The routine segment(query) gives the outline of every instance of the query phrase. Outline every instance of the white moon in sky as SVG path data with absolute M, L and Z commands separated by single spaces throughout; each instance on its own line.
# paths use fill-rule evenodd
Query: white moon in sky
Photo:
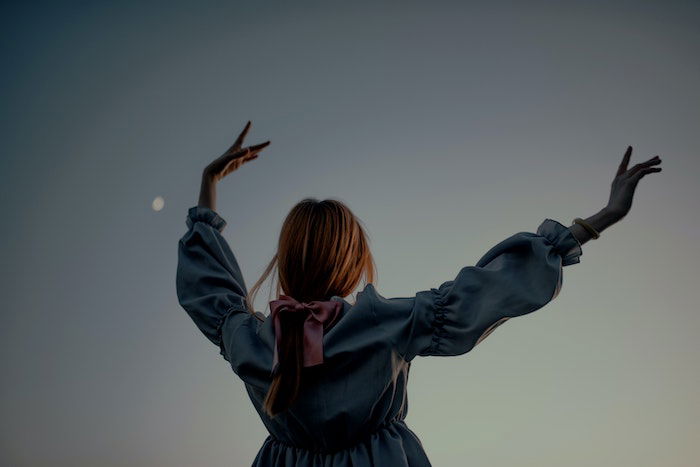
M 155 211 L 159 211 L 163 209 L 164 205 L 164 198 L 160 196 L 157 196 L 152 202 L 152 209 Z

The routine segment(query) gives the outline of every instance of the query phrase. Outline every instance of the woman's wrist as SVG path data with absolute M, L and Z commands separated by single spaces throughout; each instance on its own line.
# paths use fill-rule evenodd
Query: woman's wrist
M 607 207 L 601 210 L 597 213 L 583 220 L 596 230 L 599 233 L 606 229 L 617 222 L 622 218 L 615 213 L 611 212 Z M 580 244 L 582 245 L 592 238 L 593 238 L 592 234 L 581 225 L 574 223 L 569 229 Z
M 203 206 L 215 211 L 216 205 L 216 181 L 215 177 L 206 171 L 203 172 L 201 181 L 199 198 L 198 201 L 198 206 Z

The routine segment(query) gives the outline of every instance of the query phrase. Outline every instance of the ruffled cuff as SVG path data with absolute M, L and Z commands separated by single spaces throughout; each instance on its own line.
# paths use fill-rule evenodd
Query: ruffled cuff
M 581 245 L 569 228 L 555 220 L 547 218 L 537 229 L 537 233 L 545 238 L 548 242 L 554 246 L 554 250 L 562 257 L 562 266 L 579 263 L 582 252 Z
M 190 230 L 195 222 L 204 222 L 210 225 L 220 232 L 222 232 L 227 223 L 216 211 L 204 206 L 196 206 L 189 208 L 186 223 L 189 230 Z
M 446 293 L 437 288 L 431 288 L 431 291 L 434 295 L 434 309 L 433 319 L 431 323 L 432 331 L 432 337 L 430 345 L 427 351 L 430 353 L 435 354 L 439 353 L 439 348 L 444 338 L 448 337 L 449 334 L 445 327 L 447 315 L 446 301 Z

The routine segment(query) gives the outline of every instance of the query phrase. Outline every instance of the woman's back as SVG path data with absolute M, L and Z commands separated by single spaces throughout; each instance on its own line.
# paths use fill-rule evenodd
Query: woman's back
M 269 372 L 274 335 L 270 319 L 262 323 L 256 319 L 247 319 L 230 337 L 231 347 L 244 350 L 229 356 L 232 367 L 243 380 L 252 402 L 270 433 L 256 459 L 255 465 L 403 465 L 395 460 L 397 452 L 408 452 L 409 465 L 430 465 L 417 437 L 403 422 L 407 410 L 406 387 L 410 364 L 396 354 L 387 340 L 382 338 L 383 329 L 378 326 L 373 306 L 376 299 L 374 287 L 370 284 L 358 294 L 356 303 L 352 305 L 339 296 L 331 299 L 343 302 L 343 316 L 324 336 L 324 364 L 303 369 L 301 395 L 289 409 L 273 418 L 268 417 L 263 408 L 263 403 L 270 381 L 262 375 Z M 259 349 L 250 354 L 246 349 Z
M 225 222 L 213 210 L 195 206 L 187 213 L 188 232 L 180 239 L 177 284 L 179 301 L 204 334 L 220 348 L 220 352 L 243 381 L 250 397 L 269 433 L 253 464 L 257 466 L 333 466 L 356 465 L 431 466 L 417 436 L 404 423 L 408 408 L 406 388 L 411 360 L 417 356 L 447 356 L 467 353 L 497 327 L 508 319 L 535 311 L 557 296 L 562 284 L 562 267 L 580 262 L 581 247 L 569 229 L 554 220 L 546 219 L 535 232 L 519 232 L 498 243 L 473 266 L 464 266 L 453 279 L 409 297 L 384 298 L 370 282 L 358 295 L 354 306 L 336 295 L 330 299 L 343 302 L 342 316 L 323 336 L 324 364 L 303 369 L 301 395 L 289 409 L 270 419 L 263 409 L 263 401 L 270 384 L 275 336 L 271 319 L 259 320 L 244 305 L 245 288 L 241 272 L 232 251 L 221 235 Z

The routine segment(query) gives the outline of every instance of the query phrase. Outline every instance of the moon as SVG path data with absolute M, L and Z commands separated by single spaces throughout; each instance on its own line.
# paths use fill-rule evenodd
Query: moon
M 164 198 L 161 196 L 156 196 L 152 202 L 152 209 L 157 212 L 162 210 L 164 206 Z

